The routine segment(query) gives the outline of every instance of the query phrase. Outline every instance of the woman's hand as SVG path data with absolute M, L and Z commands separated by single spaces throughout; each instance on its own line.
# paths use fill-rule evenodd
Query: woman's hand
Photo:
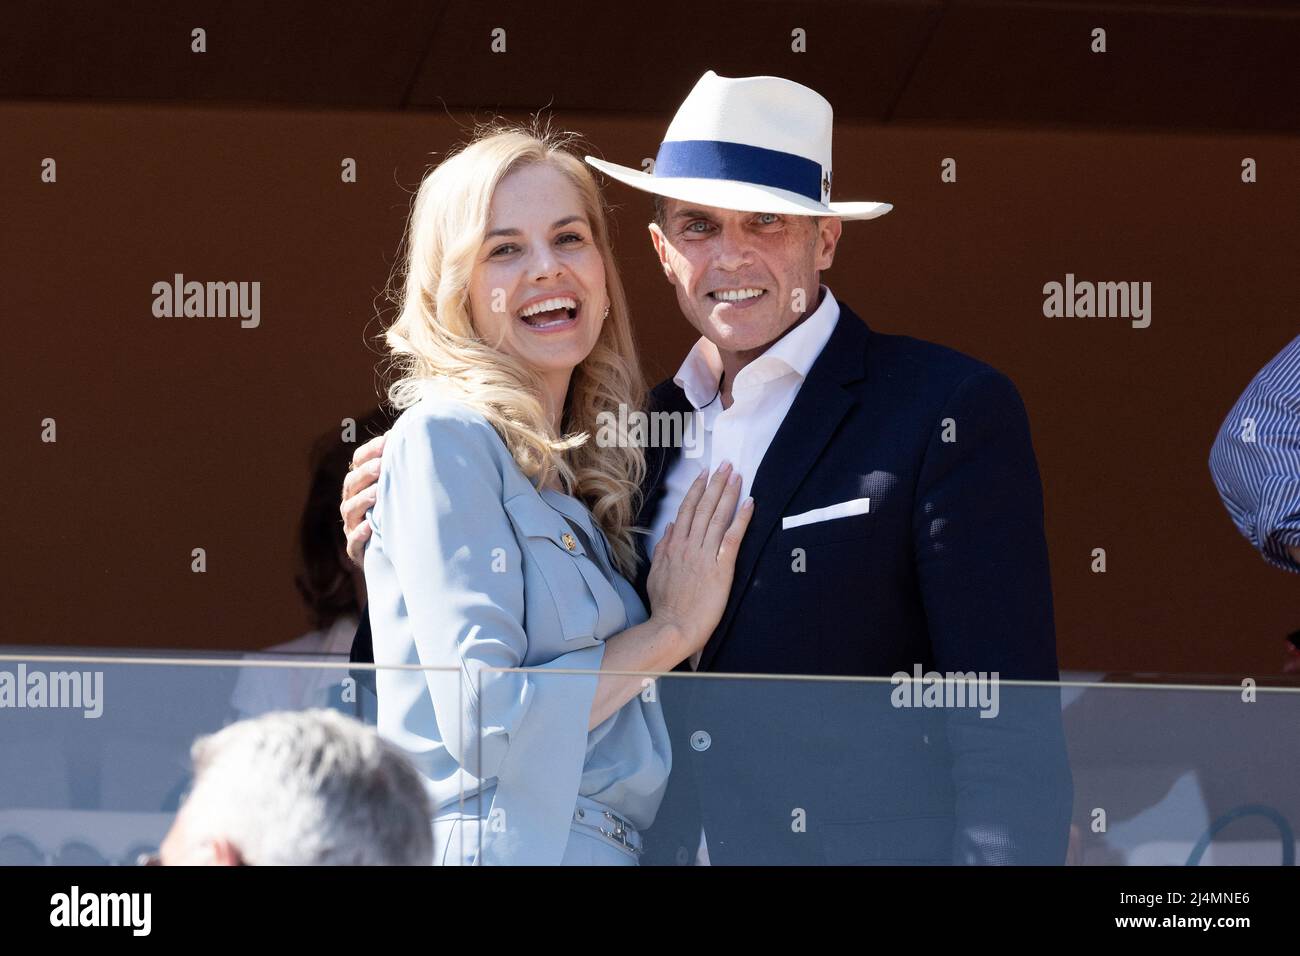
M 720 621 L 733 582 L 736 554 L 753 513 L 753 498 L 748 498 L 737 512 L 736 505 L 741 489 L 741 478 L 725 461 L 706 483 L 703 470 L 685 495 L 675 520 L 670 522 L 654 551 L 647 586 L 651 607 L 651 620 L 675 628 L 686 641 L 689 656 L 701 651 Z
M 687 492 L 675 517 L 654 549 L 647 585 L 651 608 L 650 618 L 606 640 L 600 675 L 587 727 L 592 730 L 644 690 L 644 673 L 669 671 L 684 660 L 699 655 L 723 616 L 733 581 L 736 555 L 753 513 L 753 502 L 749 499 L 736 511 L 742 481 L 725 462 L 707 483 L 702 472 Z

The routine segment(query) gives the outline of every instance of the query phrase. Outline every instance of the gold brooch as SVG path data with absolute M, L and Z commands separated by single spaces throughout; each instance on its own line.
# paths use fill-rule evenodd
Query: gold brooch
M 562 541 L 566 549 L 572 553 L 576 547 L 576 542 L 574 538 L 571 534 L 566 532 L 562 536 Z

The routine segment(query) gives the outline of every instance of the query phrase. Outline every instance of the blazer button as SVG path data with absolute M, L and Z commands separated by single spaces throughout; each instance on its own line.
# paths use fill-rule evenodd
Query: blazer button
M 702 730 L 698 730 L 691 735 L 690 742 L 694 750 L 701 752 L 708 750 L 711 745 L 711 737 L 709 733 Z
M 686 865 L 690 859 L 688 851 L 686 847 L 682 846 L 676 850 L 675 858 L 678 865 Z
M 573 552 L 576 547 L 576 542 L 572 534 L 567 532 L 562 535 L 562 541 L 564 546 L 569 552 Z

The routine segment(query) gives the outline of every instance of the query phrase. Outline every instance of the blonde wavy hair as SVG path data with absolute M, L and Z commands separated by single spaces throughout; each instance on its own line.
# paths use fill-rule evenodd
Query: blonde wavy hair
M 601 411 L 617 416 L 620 403 L 630 410 L 644 408 L 646 391 L 636 355 L 626 297 L 612 252 L 607 209 L 591 171 L 570 149 L 576 137 L 544 128 L 497 124 L 478 129 L 472 140 L 425 174 L 415 197 L 396 278 L 398 315 L 384 333 L 393 381 L 387 392 L 397 410 L 414 405 L 431 385 L 451 389 L 460 400 L 482 414 L 501 437 L 520 469 L 539 489 L 556 477 L 567 493 L 584 500 L 608 538 L 618 571 L 633 579 L 637 566 L 633 524 L 640 505 L 640 486 L 646 472 L 643 449 L 621 440 L 616 447 L 598 447 L 593 439 Z M 577 190 L 603 263 L 610 309 L 592 351 L 573 371 L 562 417 L 562 435 L 555 435 L 543 403 L 542 379 L 531 367 L 499 350 L 475 331 L 469 306 L 469 283 L 488 225 L 490 205 L 498 183 L 512 171 L 536 164 L 548 164 L 566 176 Z

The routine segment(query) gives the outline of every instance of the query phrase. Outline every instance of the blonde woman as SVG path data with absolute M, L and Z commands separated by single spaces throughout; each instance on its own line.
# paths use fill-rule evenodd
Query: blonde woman
M 558 138 L 517 129 L 496 129 L 481 136 L 425 176 L 409 224 L 399 316 L 385 334 L 399 373 L 389 397 L 404 412 L 386 438 L 365 560 L 377 682 L 379 730 L 413 755 L 435 803 L 435 862 L 450 864 L 636 864 L 641 832 L 654 820 L 672 764 L 661 706 L 632 672 L 668 671 L 701 649 L 722 615 L 752 503 L 738 503 L 741 481 L 725 466 L 698 479 L 652 559 L 648 612 L 629 583 L 637 564 L 632 524 L 645 465 L 641 448 L 597 446 L 597 414 L 641 407 L 643 392 L 624 295 L 611 251 L 605 209 L 592 175 Z M 384 669 L 394 664 L 425 666 L 428 670 Z

